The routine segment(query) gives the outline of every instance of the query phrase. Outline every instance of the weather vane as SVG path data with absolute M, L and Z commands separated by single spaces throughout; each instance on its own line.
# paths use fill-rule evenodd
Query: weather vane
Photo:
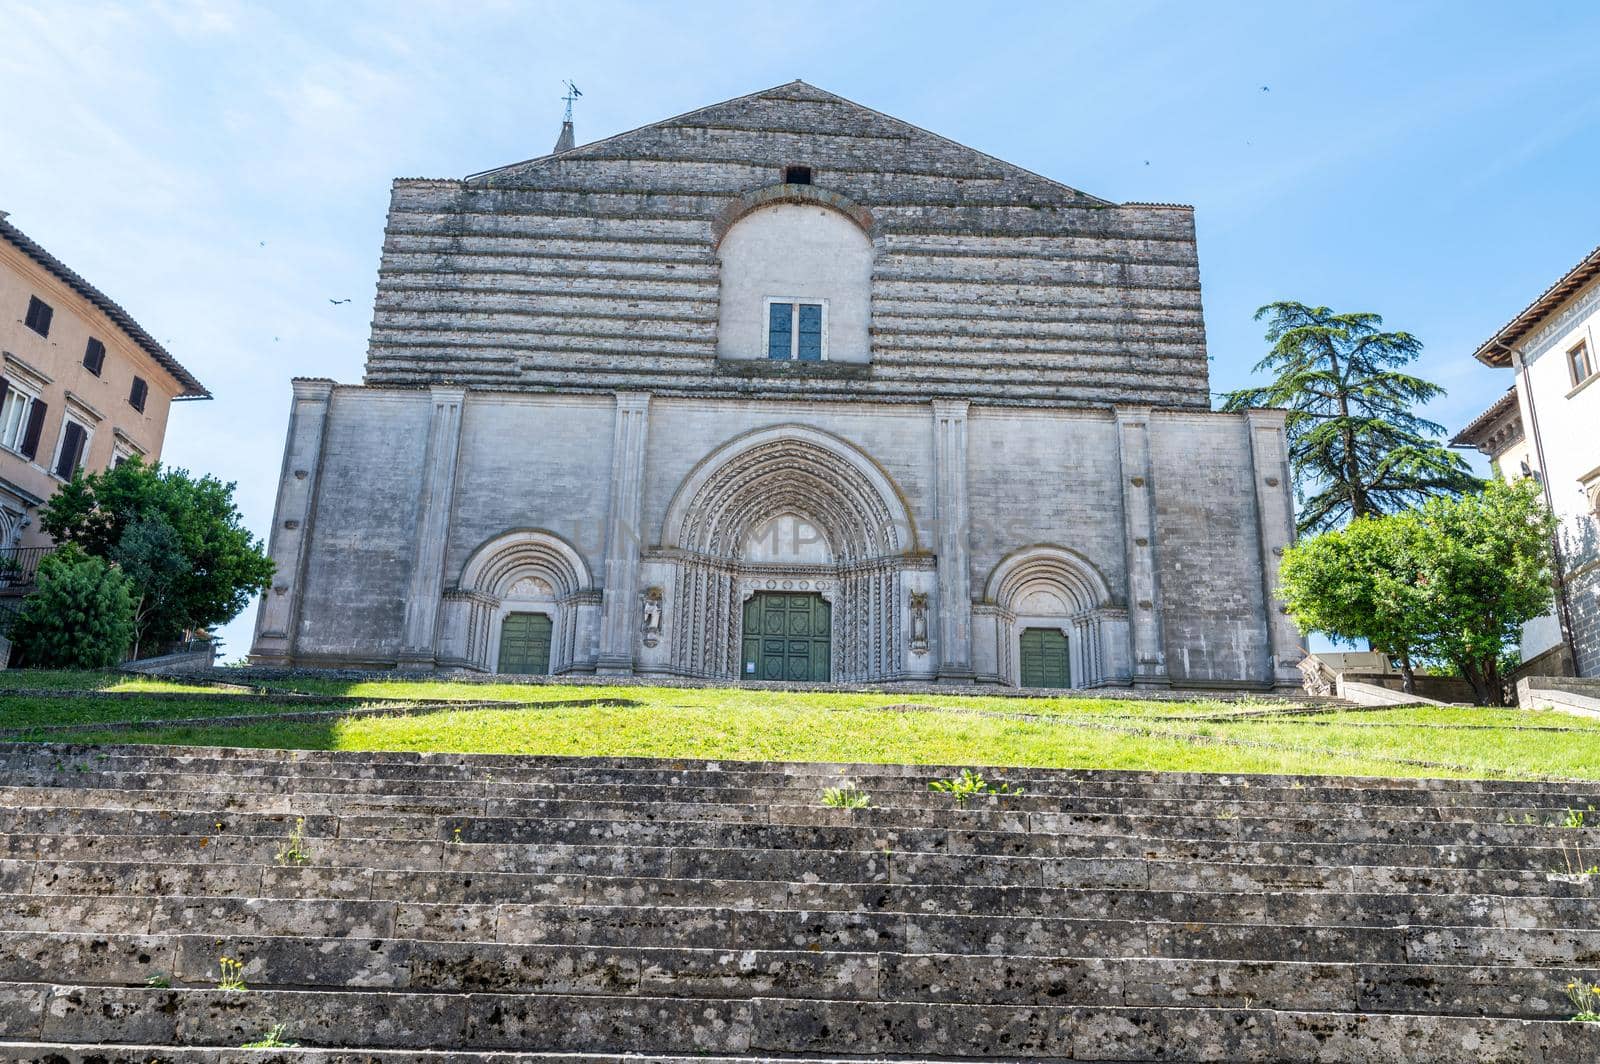
M 570 123 L 573 119 L 573 103 L 575 99 L 581 97 L 582 93 L 570 79 L 563 82 L 567 90 L 566 94 L 562 97 L 566 104 L 564 121 Z

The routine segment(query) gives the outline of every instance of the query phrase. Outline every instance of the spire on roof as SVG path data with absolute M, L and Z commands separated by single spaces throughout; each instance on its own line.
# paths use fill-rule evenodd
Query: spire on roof
M 562 128 L 553 152 L 559 153 L 572 149 L 575 145 L 575 140 L 573 124 L 573 103 L 575 99 L 583 96 L 572 81 L 568 80 L 564 82 L 567 91 L 563 98 L 566 104 Z

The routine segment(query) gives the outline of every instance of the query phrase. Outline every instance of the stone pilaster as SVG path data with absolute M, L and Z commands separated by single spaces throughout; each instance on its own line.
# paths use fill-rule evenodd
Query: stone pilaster
M 429 434 L 419 490 L 417 536 L 405 613 L 403 647 L 399 660 L 402 667 L 433 668 L 437 655 L 437 621 L 441 600 L 444 557 L 454 499 L 465 389 L 453 386 L 432 386 L 430 392 Z
M 933 409 L 937 543 L 936 547 L 939 623 L 939 679 L 955 682 L 972 682 L 974 675 L 972 648 L 972 606 L 970 564 L 970 517 L 968 493 L 968 402 L 964 400 L 934 400 Z
M 642 493 L 650 395 L 646 393 L 616 393 L 610 496 L 608 509 L 601 624 L 597 671 L 604 674 L 631 674 L 634 666 L 634 636 L 640 614 L 639 591 L 639 569 L 642 532 Z
M 1271 657 L 1270 674 L 1274 686 L 1297 688 L 1302 685 L 1298 664 L 1306 654 L 1298 631 L 1279 598 L 1282 553 L 1294 542 L 1294 515 L 1285 430 L 1286 412 L 1279 410 L 1246 410 L 1244 417 L 1249 437 L 1259 534 L 1265 611 Z
M 1149 407 L 1121 406 L 1115 407 L 1125 528 L 1129 623 L 1132 681 L 1136 686 L 1169 684 L 1165 662 L 1162 611 L 1156 560 L 1154 493 L 1151 481 L 1150 432 L 1151 411 Z
M 272 526 L 268 538 L 268 552 L 276 568 L 272 582 L 259 606 L 251 660 L 262 663 L 286 664 L 292 661 L 313 515 L 328 411 L 334 384 L 331 380 L 294 378 L 289 425 Z

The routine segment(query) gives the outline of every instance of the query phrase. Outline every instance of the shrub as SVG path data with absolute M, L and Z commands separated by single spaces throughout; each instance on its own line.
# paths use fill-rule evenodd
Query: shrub
M 134 606 L 128 578 L 115 567 L 68 545 L 45 557 L 38 566 L 38 587 L 28 595 L 10 633 L 17 664 L 34 667 L 74 669 L 101 669 L 113 667 L 123 661 L 133 638 Z

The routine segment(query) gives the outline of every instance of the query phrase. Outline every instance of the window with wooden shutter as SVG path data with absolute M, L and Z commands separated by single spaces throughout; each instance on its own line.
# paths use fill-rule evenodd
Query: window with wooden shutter
M 16 449 L 25 457 L 31 460 L 35 458 L 49 404 L 34 398 L 28 405 L 26 421 L 20 442 Z
M 145 379 L 135 376 L 133 381 L 129 397 L 129 404 L 142 413 L 145 409 L 148 387 Z
M 8 379 L 0 378 L 0 445 L 12 450 L 19 450 L 26 430 L 32 396 L 27 392 L 14 387 Z
M 67 419 L 63 424 L 62 436 L 55 466 L 53 471 L 56 476 L 69 481 L 80 465 L 84 450 L 87 436 L 85 429 L 76 422 Z
M 48 336 L 53 315 L 53 308 L 34 295 L 30 300 L 25 319 L 26 326 L 41 336 Z
M 106 352 L 105 345 L 98 339 L 92 337 L 88 340 L 82 365 L 96 376 L 101 375 Z

